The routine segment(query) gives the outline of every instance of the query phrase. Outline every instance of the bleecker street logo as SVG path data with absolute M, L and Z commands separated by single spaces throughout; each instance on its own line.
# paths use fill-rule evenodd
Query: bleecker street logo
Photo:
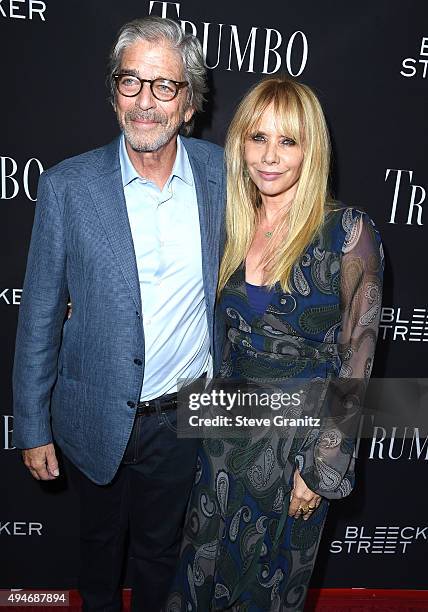
M 0 287 L 0 304 L 4 303 L 8 305 L 20 305 L 22 292 L 22 289 L 14 288 L 13 289 L 9 288 L 1 289 Z
M 46 3 L 40 0 L 0 0 L 0 17 L 14 19 L 24 19 L 45 21 Z
M 401 307 L 387 307 L 382 307 L 379 328 L 379 339 L 396 341 L 397 340 L 413 342 L 428 342 L 428 313 L 427 308 L 414 308 L 406 314 L 403 313 Z
M 424 80 L 427 76 L 428 68 L 428 37 L 422 37 L 420 46 L 419 51 L 419 58 L 405 58 L 402 63 L 403 70 L 400 71 L 400 74 L 404 77 L 408 77 L 421 76 Z
M 408 551 L 408 547 L 412 545 L 416 542 L 427 542 L 428 533 L 428 526 L 423 527 L 415 526 L 377 526 L 372 531 L 363 526 L 353 526 L 347 525 L 343 540 L 335 540 L 330 542 L 330 552 L 334 554 L 404 554 Z
M 41 536 L 43 527 L 42 523 L 38 522 L 5 521 L 0 521 L 0 536 L 29 536 L 36 535 Z
M 180 3 L 157 0 L 149 0 L 149 14 L 157 14 L 164 18 L 179 19 L 183 30 L 196 36 L 201 39 L 206 66 L 210 69 L 223 69 L 229 71 L 245 71 L 251 73 L 272 74 L 277 72 L 284 65 L 288 73 L 293 76 L 300 76 L 306 67 L 308 56 L 308 43 L 306 35 L 300 30 L 295 31 L 285 41 L 281 32 L 273 28 L 251 26 L 247 28 L 231 24 L 204 22 L 198 25 L 191 21 L 180 19 Z

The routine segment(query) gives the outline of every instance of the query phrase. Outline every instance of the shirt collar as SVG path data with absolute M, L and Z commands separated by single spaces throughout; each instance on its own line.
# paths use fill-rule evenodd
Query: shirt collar
M 183 144 L 180 136 L 178 136 L 177 141 L 177 153 L 173 168 L 171 173 L 171 177 L 175 176 L 191 186 L 194 184 L 193 178 L 193 174 L 191 168 L 190 163 L 187 152 Z
M 120 139 L 119 151 L 119 155 L 123 188 L 137 178 L 141 178 L 140 177 L 129 158 L 129 156 L 126 147 L 123 133 Z
M 190 185 L 194 185 L 193 176 L 187 152 L 179 135 L 177 138 L 177 150 L 176 157 L 170 177 L 167 182 L 168 185 L 174 176 L 180 179 Z M 145 179 L 139 175 L 129 158 L 123 133 L 120 139 L 119 152 L 120 163 L 123 188 L 137 178 Z

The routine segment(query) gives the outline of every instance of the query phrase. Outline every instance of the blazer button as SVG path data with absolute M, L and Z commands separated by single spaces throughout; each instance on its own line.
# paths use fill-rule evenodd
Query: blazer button
M 138 366 L 142 366 L 142 360 L 137 358 L 135 359 L 134 360 L 134 364 L 136 364 Z
M 128 401 L 127 404 L 130 408 L 135 408 L 135 403 L 131 401 Z

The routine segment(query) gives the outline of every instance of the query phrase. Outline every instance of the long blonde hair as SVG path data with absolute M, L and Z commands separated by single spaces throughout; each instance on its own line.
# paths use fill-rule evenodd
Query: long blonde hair
M 245 140 L 255 131 L 266 108 L 272 103 L 280 130 L 302 147 L 303 159 L 299 181 L 294 199 L 289 211 L 282 215 L 267 248 L 262 263 L 266 273 L 265 280 L 272 287 L 278 280 L 284 291 L 290 291 L 291 286 L 290 279 L 293 267 L 318 232 L 323 222 L 328 198 L 328 180 L 330 164 L 330 142 L 325 119 L 320 103 L 310 88 L 286 77 L 276 77 L 263 80 L 252 88 L 241 101 L 232 120 L 226 137 L 225 152 L 227 170 L 226 243 L 219 274 L 218 293 L 222 290 L 232 274 L 244 261 L 253 239 L 260 213 L 261 198 L 257 188 L 249 176 L 244 157 Z M 285 234 L 285 238 L 280 240 L 274 238 Z

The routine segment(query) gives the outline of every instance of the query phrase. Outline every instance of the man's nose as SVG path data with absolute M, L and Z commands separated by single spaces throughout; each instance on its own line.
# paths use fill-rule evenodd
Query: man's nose
M 150 83 L 144 82 L 141 90 L 137 97 L 136 103 L 138 107 L 142 110 L 148 110 L 156 105 L 155 99 L 151 91 Z

